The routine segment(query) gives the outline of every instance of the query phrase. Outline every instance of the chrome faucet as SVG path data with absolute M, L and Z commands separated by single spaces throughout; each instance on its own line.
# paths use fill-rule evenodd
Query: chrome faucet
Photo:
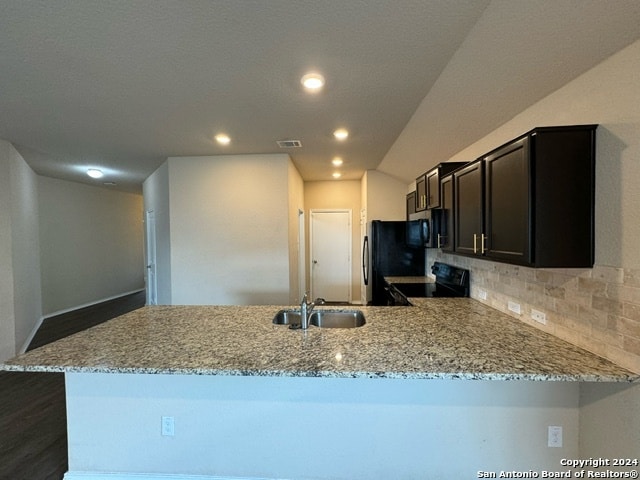
M 325 303 L 325 300 L 322 298 L 318 298 L 311 302 L 308 301 L 308 292 L 305 292 L 300 305 L 301 311 L 301 327 L 304 331 L 308 328 L 309 322 L 310 317 L 314 307 L 317 305 L 321 305 Z

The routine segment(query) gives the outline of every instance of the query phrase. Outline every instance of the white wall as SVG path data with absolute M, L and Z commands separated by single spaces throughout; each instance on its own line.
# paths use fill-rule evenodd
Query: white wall
M 305 262 L 299 262 L 299 258 L 300 254 L 306 252 L 304 242 L 307 236 L 302 233 L 302 242 L 300 242 L 299 227 L 299 211 L 304 212 L 304 183 L 300 174 L 291 160 L 289 158 L 288 165 L 288 175 L 289 173 L 288 185 L 289 197 L 288 202 L 289 230 L 289 266 L 290 270 L 289 279 L 290 290 L 289 299 L 289 303 L 293 305 L 298 303 L 302 297 L 304 293 L 300 291 L 300 270 L 304 271 Z
M 11 173 L 11 155 L 13 148 L 8 142 L 0 141 L 0 275 L 0 361 L 7 359 L 15 355 L 16 351 L 15 338 L 14 289 L 13 271 L 12 212 L 10 207 L 12 202 Z
M 378 220 L 405 220 L 406 216 L 406 195 L 408 191 L 405 183 L 384 173 L 373 170 L 369 170 L 365 172 L 362 180 L 363 194 L 363 208 L 365 208 L 367 213 L 367 221 Z
M 38 226 L 39 217 L 37 199 L 36 176 L 13 146 L 5 141 L 0 141 L 0 327 L 0 361 L 11 357 L 22 350 L 42 315 Z
M 171 304 L 289 304 L 289 156 L 275 154 L 202 157 L 173 157 L 168 159 L 170 212 Z
M 16 349 L 23 350 L 29 340 L 42 315 L 41 274 L 39 228 L 40 217 L 38 201 L 37 176 L 26 163 L 14 148 L 10 146 L 11 156 L 11 173 L 12 195 L 11 207 L 12 215 L 12 231 L 14 290 L 15 338 Z
M 43 311 L 45 315 L 81 306 L 144 288 L 143 230 L 142 225 L 143 211 L 142 196 L 45 177 L 38 177 L 38 191 L 39 195 L 42 295 Z
M 167 161 L 143 182 L 144 212 L 154 212 L 156 228 L 156 269 L 157 291 L 157 304 L 164 305 L 171 305 L 171 265 L 170 205 L 169 171 Z
M 70 469 L 74 479 L 90 479 L 81 472 L 130 473 L 115 478 L 159 478 L 161 474 L 206 475 L 212 478 L 351 480 L 428 479 L 477 479 L 477 470 L 561 470 L 560 458 L 578 458 L 578 383 L 557 382 L 365 379 L 157 375 L 67 374 Z M 563 425 L 563 448 L 547 448 L 547 426 Z M 161 437 L 161 416 L 174 416 L 175 436 Z M 132 475 L 142 473 L 157 474 L 143 477 Z
M 640 447 L 640 385 L 596 383 L 585 383 L 580 386 L 580 399 L 579 422 L 580 427 L 579 450 L 581 458 L 637 458 Z M 628 467 L 614 470 L 629 471 Z

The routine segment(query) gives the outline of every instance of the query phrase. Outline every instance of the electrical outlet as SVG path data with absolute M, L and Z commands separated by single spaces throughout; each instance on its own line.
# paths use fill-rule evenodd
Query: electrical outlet
M 531 318 L 535 321 L 542 324 L 546 325 L 546 317 L 545 313 L 534 309 L 532 309 L 531 312 Z
M 520 304 L 510 301 L 508 303 L 508 309 L 513 312 L 517 314 L 519 314 L 521 313 L 521 309 Z
M 562 426 L 548 426 L 548 447 L 562 447 L 563 443 L 563 431 Z
M 480 300 L 486 300 L 487 298 L 487 291 L 483 289 L 479 289 L 478 292 L 478 296 Z
M 161 416 L 161 436 L 174 436 L 175 432 L 175 424 L 174 417 L 170 416 Z

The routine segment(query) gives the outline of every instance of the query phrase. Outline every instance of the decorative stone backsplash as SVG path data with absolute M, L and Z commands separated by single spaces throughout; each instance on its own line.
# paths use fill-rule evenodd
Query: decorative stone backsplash
M 636 373 L 640 373 L 640 270 L 595 265 L 593 269 L 537 269 L 448 254 L 438 251 L 428 251 L 427 262 L 429 266 L 436 260 L 471 270 L 471 294 L 473 298 L 529 324 L 612 361 Z M 532 309 L 545 314 L 546 324 L 539 323 L 532 318 Z M 509 302 L 520 305 L 520 315 L 509 309 Z

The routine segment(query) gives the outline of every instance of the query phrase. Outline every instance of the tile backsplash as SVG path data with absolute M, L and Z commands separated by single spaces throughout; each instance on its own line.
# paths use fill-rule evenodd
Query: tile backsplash
M 471 297 L 520 320 L 610 360 L 636 373 L 640 373 L 640 269 L 627 269 L 596 265 L 591 269 L 537 269 L 448 254 L 428 249 L 427 262 L 429 266 L 437 260 L 471 270 Z M 546 325 L 532 319 L 532 312 L 539 318 L 544 314 Z M 516 304 L 520 306 L 520 314 L 509 309 L 510 304 L 515 310 Z

